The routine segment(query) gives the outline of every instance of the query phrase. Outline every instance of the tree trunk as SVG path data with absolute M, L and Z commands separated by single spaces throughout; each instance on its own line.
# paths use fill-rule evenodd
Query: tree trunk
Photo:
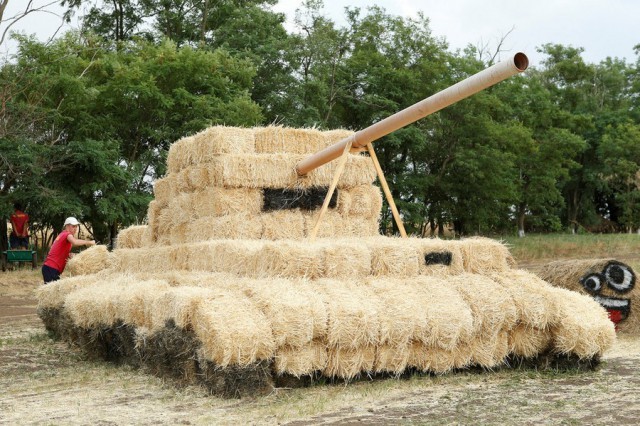
M 525 236 L 525 227 L 524 229 L 525 215 L 526 210 L 524 204 L 520 204 L 518 210 L 518 237 L 520 237 L 521 238 Z
M 6 251 L 8 248 L 8 240 L 7 236 L 8 230 L 7 221 L 3 216 L 0 220 L 0 252 Z M 6 268 L 5 257 L 6 256 L 2 255 L 0 261 L 0 268 L 4 271 Z

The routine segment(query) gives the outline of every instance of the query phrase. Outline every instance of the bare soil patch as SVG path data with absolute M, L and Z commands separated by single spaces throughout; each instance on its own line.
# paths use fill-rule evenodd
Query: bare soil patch
M 18 272 L 14 281 L 7 281 L 8 274 L 0 278 L 0 415 L 0 424 L 195 424 L 408 424 L 636 424 L 640 415 L 640 337 L 621 336 L 596 371 L 544 371 L 504 369 L 488 372 L 468 371 L 442 376 L 415 376 L 408 378 L 370 381 L 365 378 L 350 385 L 323 383 L 304 389 L 279 389 L 266 397 L 229 400 L 212 397 L 199 387 L 179 387 L 173 382 L 165 382 L 141 370 L 83 358 L 77 351 L 49 338 L 35 311 L 34 289 L 41 283 L 38 273 Z

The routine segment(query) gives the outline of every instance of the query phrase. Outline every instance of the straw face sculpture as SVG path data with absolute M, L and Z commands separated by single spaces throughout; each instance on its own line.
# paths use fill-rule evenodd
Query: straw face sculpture
M 275 126 L 254 129 L 214 127 L 174 143 L 168 153 L 168 175 L 155 183 L 155 199 L 149 206 L 147 224 L 122 230 L 112 253 L 98 246 L 80 253 L 68 262 L 72 276 L 39 288 L 39 314 L 49 331 L 98 357 L 128 362 L 184 383 L 200 383 L 216 394 L 230 397 L 268 393 L 273 387 L 308 383 L 322 376 L 346 381 L 362 376 L 397 376 L 406 372 L 443 373 L 472 366 L 492 369 L 524 361 L 563 359 L 581 365 L 594 365 L 615 339 L 614 325 L 594 298 L 555 287 L 533 274 L 514 269 L 508 250 L 498 242 L 483 238 L 449 241 L 433 239 L 383 237 L 377 233 L 382 201 L 381 191 L 373 184 L 377 174 L 369 155 L 347 154 L 342 175 L 334 179 L 338 162 L 329 163 L 299 178 L 294 167 L 305 156 L 349 136 L 350 132 L 289 129 Z M 620 274 L 618 270 L 597 268 L 597 273 L 614 282 Z M 325 203 L 325 196 L 334 181 L 336 190 Z M 326 212 L 318 224 L 317 217 L 325 204 Z
M 640 292 L 636 288 L 636 275 L 632 268 L 628 265 L 613 259 L 585 259 L 583 260 L 571 260 L 551 262 L 544 267 L 539 274 L 544 279 L 554 285 L 576 291 L 593 297 L 602 307 L 606 309 L 611 320 L 616 325 L 616 329 L 622 333 L 640 334 L 640 317 L 635 311 L 640 305 Z

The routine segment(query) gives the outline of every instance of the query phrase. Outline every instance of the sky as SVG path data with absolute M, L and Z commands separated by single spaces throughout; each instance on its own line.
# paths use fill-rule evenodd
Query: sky
M 365 8 L 372 4 L 382 7 L 390 14 L 411 17 L 421 11 L 429 18 L 432 35 L 446 39 L 451 50 L 461 49 L 470 44 L 477 46 L 486 45 L 490 51 L 494 50 L 499 40 L 508 34 L 502 48 L 509 54 L 521 51 L 529 56 L 531 65 L 538 65 L 543 58 L 535 49 L 546 43 L 554 43 L 584 48 L 583 58 L 589 63 L 598 63 L 608 57 L 624 58 L 629 62 L 635 62 L 638 58 L 632 48 L 640 42 L 640 0 L 494 0 L 488 1 L 466 0 L 325 0 L 324 14 L 339 25 L 344 25 L 345 6 Z M 35 33 L 40 40 L 45 40 L 53 35 L 60 24 L 62 9 L 52 5 L 49 13 L 33 13 L 11 28 L 30 34 Z M 280 0 L 273 10 L 285 13 L 288 18 L 287 28 L 292 31 L 295 10 L 301 6 L 302 0 Z M 4 18 L 9 18 L 25 6 L 27 0 L 10 0 Z M 0 53 L 5 53 L 13 48 L 5 42 L 0 48 Z M 34 0 L 34 4 L 47 4 L 53 0 Z M 4 30 L 5 25 L 0 25 L 0 31 Z M 73 24 L 62 29 L 78 26 Z

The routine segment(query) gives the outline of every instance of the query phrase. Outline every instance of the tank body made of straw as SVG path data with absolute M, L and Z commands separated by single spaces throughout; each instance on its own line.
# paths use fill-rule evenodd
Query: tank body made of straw
M 397 377 L 408 372 L 439 374 L 473 366 L 494 369 L 545 359 L 564 360 L 578 366 L 594 366 L 616 337 L 606 311 L 592 297 L 552 286 L 534 274 L 517 269 L 505 245 L 486 238 L 455 240 L 386 237 L 377 233 L 382 206 L 381 191 L 374 184 L 377 174 L 367 154 L 350 153 L 314 239 L 309 238 L 334 177 L 336 161 L 300 177 L 294 167 L 304 157 L 353 134 L 344 130 L 293 129 L 275 126 L 247 129 L 217 126 L 178 141 L 169 148 L 167 176 L 157 181 L 145 224 L 122 230 L 113 252 L 98 246 L 82 252 L 69 261 L 69 276 L 38 289 L 38 311 L 47 328 L 57 337 L 74 343 L 95 356 L 146 366 L 150 372 L 185 383 L 199 383 L 215 394 L 230 397 L 270 393 L 275 386 L 305 386 L 319 379 L 348 381 L 361 377 Z

